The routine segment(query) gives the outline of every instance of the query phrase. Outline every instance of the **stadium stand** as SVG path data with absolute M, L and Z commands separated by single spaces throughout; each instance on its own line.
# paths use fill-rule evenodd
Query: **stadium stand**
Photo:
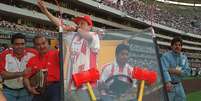
M 101 3 L 101 4 L 109 6 L 117 9 L 120 10 L 125 13 L 132 16 L 132 17 L 137 18 L 144 20 L 151 20 L 156 23 L 170 27 L 187 32 L 185 33 L 190 32 L 196 34 L 201 34 L 201 26 L 199 23 L 201 22 L 200 19 L 201 19 L 199 15 L 200 15 L 199 11 L 197 7 L 179 7 L 174 5 L 168 4 L 164 7 L 164 4 L 159 3 L 149 4 L 148 3 L 136 0 L 115 0 L 121 2 L 112 2 L 109 0 L 102 0 Z M 192 11 L 196 13 L 192 15 L 191 14 L 189 15 L 188 13 L 192 12 Z M 99 0 L 97 1 L 100 2 Z M 153 15 L 152 13 L 153 11 Z M 197 10 L 194 10 L 195 9 Z
M 46 34 L 52 37 L 55 37 L 55 32 L 53 31 L 47 30 L 40 28 L 29 27 L 26 25 L 19 25 L 15 23 L 12 23 L 8 21 L 3 20 L 1 21 L 0 22 L 0 27 L 1 29 L 13 31 L 18 32 L 31 33 L 36 34 L 34 33 L 41 34 Z

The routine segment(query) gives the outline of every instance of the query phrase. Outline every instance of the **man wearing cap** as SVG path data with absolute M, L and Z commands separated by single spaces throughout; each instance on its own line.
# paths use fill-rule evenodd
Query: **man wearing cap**
M 25 38 L 26 40 L 25 35 L 24 35 L 20 33 L 15 33 L 17 34 L 12 35 L 11 41 L 12 47 L 12 49 L 8 49 L 4 51 L 0 54 L 1 59 L 3 59 L 0 62 L 0 73 L 4 80 L 3 85 L 3 92 L 7 100 L 8 101 L 31 101 L 31 97 L 32 98 L 25 88 L 23 84 L 23 75 L 27 72 L 25 71 L 26 67 L 27 61 L 31 58 L 36 55 L 36 51 L 32 49 L 28 48 L 25 48 L 25 42 L 26 44 Z
M 92 20 L 91 20 L 90 16 L 86 15 L 87 16 L 82 16 L 74 18 L 72 21 L 78 25 L 76 26 L 67 26 L 61 25 L 61 21 L 50 13 L 45 6 L 43 1 L 39 0 L 38 3 L 38 5 L 43 13 L 58 27 L 62 26 L 64 30 L 68 31 L 68 33 L 64 34 L 64 39 L 70 48 L 69 50 L 70 54 L 69 58 L 68 67 L 67 79 L 66 79 L 68 91 L 67 92 L 68 95 L 67 100 L 72 101 L 82 101 L 80 100 L 86 101 L 90 101 L 90 98 L 87 91 L 85 86 L 84 86 L 79 89 L 76 88 L 73 83 L 72 78 L 71 78 L 74 73 L 85 71 L 91 68 L 96 68 L 96 59 L 100 46 L 99 38 L 98 35 L 90 31 L 93 26 Z

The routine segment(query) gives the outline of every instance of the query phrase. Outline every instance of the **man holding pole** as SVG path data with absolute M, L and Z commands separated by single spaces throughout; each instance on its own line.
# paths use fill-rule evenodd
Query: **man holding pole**
M 65 31 L 68 31 L 69 32 L 64 34 L 64 39 L 70 48 L 69 49 L 70 54 L 69 58 L 67 74 L 67 78 L 65 81 L 67 84 L 68 91 L 67 92 L 68 95 L 67 100 L 76 101 L 84 100 L 85 101 L 90 101 L 90 98 L 86 90 L 86 87 L 84 86 L 80 87 L 79 89 L 75 88 L 75 87 L 72 80 L 72 76 L 73 74 L 88 70 L 88 69 L 97 67 L 96 60 L 97 55 L 100 47 L 99 37 L 98 37 L 97 33 L 91 32 L 90 31 L 93 26 L 93 23 L 90 16 L 86 15 L 87 16 L 83 16 L 77 17 L 72 20 L 78 26 L 67 26 L 63 25 L 63 21 L 62 21 L 58 18 L 52 15 L 48 10 L 43 1 L 39 0 L 38 1 L 38 5 L 43 13 L 58 27 L 62 27 Z

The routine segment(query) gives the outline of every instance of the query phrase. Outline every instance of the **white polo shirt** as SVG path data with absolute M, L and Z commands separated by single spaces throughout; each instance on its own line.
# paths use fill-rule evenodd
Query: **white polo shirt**
M 1 71 L 16 72 L 22 72 L 26 69 L 26 65 L 29 59 L 33 57 L 34 55 L 35 57 L 36 51 L 33 49 L 30 48 L 28 49 L 29 48 L 25 49 L 25 52 L 23 57 L 19 60 L 19 59 L 15 57 L 15 54 L 13 54 L 13 50 L 11 49 L 5 51 L 1 53 L 1 59 L 2 59 L 0 63 L 0 65 Z M 15 89 L 22 88 L 24 87 L 23 82 L 23 77 L 18 77 L 18 78 L 6 80 L 4 81 L 4 85 L 8 86 L 10 88 Z

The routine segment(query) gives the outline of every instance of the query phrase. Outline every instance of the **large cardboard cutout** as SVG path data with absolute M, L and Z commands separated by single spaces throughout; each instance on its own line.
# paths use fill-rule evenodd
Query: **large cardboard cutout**
M 151 70 L 157 71 L 158 78 L 157 79 L 156 83 L 152 85 L 145 85 L 144 95 L 143 97 L 143 101 L 165 101 L 163 88 L 163 84 L 161 78 L 161 71 L 159 67 L 156 50 L 155 49 L 155 44 L 152 37 L 153 33 L 154 33 L 153 30 L 145 30 L 138 32 L 134 32 L 122 30 L 105 30 L 105 35 L 101 41 L 100 44 L 100 48 L 97 61 L 97 68 L 99 71 L 100 75 L 100 79 L 95 83 L 90 83 L 92 87 L 92 92 L 88 92 L 87 88 L 83 87 L 84 88 L 79 88 L 69 89 L 69 85 L 72 85 L 72 83 L 76 83 L 71 79 L 72 78 L 71 69 L 67 65 L 67 61 L 71 61 L 73 60 L 69 60 L 70 52 L 68 48 L 71 46 L 65 44 L 67 40 L 63 40 L 64 54 L 64 79 L 69 78 L 68 76 L 70 76 L 70 80 L 64 80 L 65 82 L 64 84 L 65 100 L 74 101 L 72 100 L 79 101 L 92 101 L 90 94 L 92 93 L 95 95 L 95 99 L 98 101 L 137 101 L 137 97 L 139 92 L 139 87 L 140 81 L 137 81 L 130 76 L 122 74 L 115 75 L 109 76 L 106 80 L 102 81 L 101 82 L 101 77 L 105 68 L 107 64 L 111 64 L 116 60 L 115 53 L 116 46 L 119 44 L 125 44 L 129 46 L 128 60 L 127 63 L 132 67 L 139 66 L 146 69 Z M 89 76 L 86 71 L 82 71 L 86 74 L 82 74 L 86 77 Z M 129 74 L 132 75 L 132 73 Z M 90 75 L 91 77 L 91 72 Z

